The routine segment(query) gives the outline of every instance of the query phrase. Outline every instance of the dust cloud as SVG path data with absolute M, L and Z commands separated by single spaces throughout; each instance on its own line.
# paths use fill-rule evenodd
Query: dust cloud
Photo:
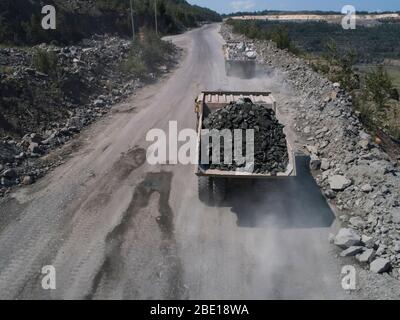
M 342 299 L 345 292 L 340 287 L 340 270 L 329 245 L 328 235 L 334 219 L 334 215 L 309 171 L 309 157 L 298 155 L 296 159 L 297 175 L 293 177 L 264 179 L 255 181 L 230 181 L 225 203 L 218 207 L 207 207 L 188 191 L 183 194 L 185 201 L 176 209 L 180 250 L 185 272 L 185 283 L 190 299 L 279 299 Z M 221 90 L 261 91 L 270 91 L 281 99 L 293 100 L 294 93 L 283 83 L 281 76 L 271 69 L 260 69 L 252 79 L 227 78 Z M 190 225 L 183 220 L 191 219 Z M 280 99 L 278 107 L 285 102 Z M 189 184 L 183 180 L 176 183 Z

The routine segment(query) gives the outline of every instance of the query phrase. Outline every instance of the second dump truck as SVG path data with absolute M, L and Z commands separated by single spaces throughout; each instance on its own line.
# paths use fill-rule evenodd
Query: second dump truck
M 236 41 L 229 41 L 223 46 L 225 61 L 225 68 L 227 76 L 238 77 L 244 79 L 249 79 L 254 77 L 256 72 L 256 59 L 257 55 L 252 43 Z

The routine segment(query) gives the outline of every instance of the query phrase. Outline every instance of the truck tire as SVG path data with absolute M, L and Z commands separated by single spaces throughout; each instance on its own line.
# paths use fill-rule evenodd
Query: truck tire
M 214 203 L 217 205 L 221 204 L 226 198 L 226 194 L 227 180 L 224 178 L 214 178 L 213 181 L 213 195 Z
M 199 200 L 204 203 L 209 205 L 212 201 L 212 182 L 210 178 L 209 177 L 199 176 L 198 179 L 198 192 Z

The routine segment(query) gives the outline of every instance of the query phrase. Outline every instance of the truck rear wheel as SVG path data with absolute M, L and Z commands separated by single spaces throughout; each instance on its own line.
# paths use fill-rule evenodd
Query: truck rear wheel
M 213 181 L 213 196 L 215 204 L 217 204 L 217 205 L 223 202 L 226 198 L 227 179 L 223 178 L 214 178 Z
M 199 176 L 198 179 L 198 194 L 200 201 L 206 204 L 210 204 L 212 201 L 212 192 L 213 188 L 211 179 L 209 177 Z

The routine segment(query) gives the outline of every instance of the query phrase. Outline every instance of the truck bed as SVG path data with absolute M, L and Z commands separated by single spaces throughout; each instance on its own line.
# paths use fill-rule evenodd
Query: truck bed
M 246 45 L 244 42 L 236 41 L 231 41 L 226 43 L 223 47 L 224 54 L 225 60 L 225 67 L 226 75 L 229 76 L 236 77 L 244 79 L 250 79 L 254 77 L 256 72 L 256 58 L 250 58 L 246 56 L 245 51 L 233 56 L 232 51 L 234 51 L 233 47 L 237 46 L 240 43 L 244 43 Z
M 257 92 L 235 91 L 205 91 L 200 94 L 196 100 L 196 111 L 198 116 L 197 133 L 198 131 L 197 145 L 199 160 L 200 164 L 200 149 L 201 145 L 200 140 L 201 136 L 200 133 L 203 126 L 203 119 L 217 110 L 224 107 L 230 103 L 237 101 L 241 98 L 247 98 L 251 99 L 253 103 L 259 104 L 274 110 L 278 121 L 280 118 L 275 99 L 273 97 L 270 92 Z M 206 165 L 197 164 L 195 171 L 196 175 L 201 176 L 228 178 L 262 178 L 273 177 L 270 173 L 261 174 L 237 171 L 229 171 L 212 169 L 208 169 Z M 286 171 L 277 173 L 274 177 L 285 177 L 295 175 L 294 154 L 293 150 L 288 140 L 286 138 L 289 160 Z

